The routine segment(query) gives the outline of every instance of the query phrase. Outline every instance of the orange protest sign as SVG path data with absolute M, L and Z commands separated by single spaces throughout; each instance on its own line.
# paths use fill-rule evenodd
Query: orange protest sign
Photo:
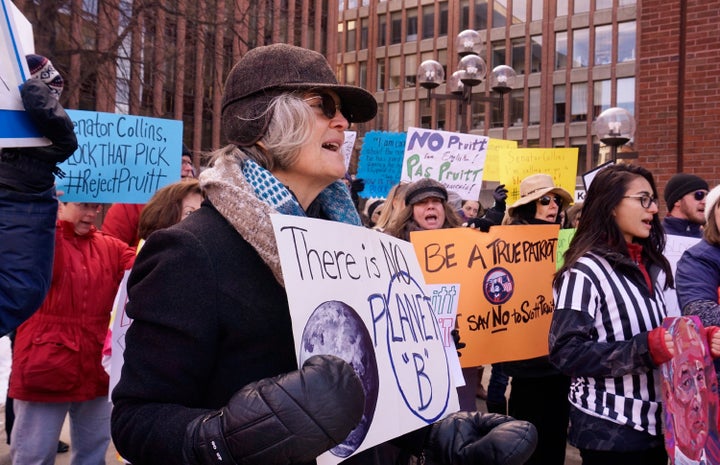
M 494 226 L 489 233 L 482 233 L 472 229 L 460 228 L 413 232 L 410 237 L 427 284 L 459 283 L 458 325 L 462 342 L 466 343 L 460 361 L 464 368 L 503 361 L 528 359 L 548 354 L 548 333 L 554 307 L 552 281 L 556 260 L 559 226 L 553 225 Z

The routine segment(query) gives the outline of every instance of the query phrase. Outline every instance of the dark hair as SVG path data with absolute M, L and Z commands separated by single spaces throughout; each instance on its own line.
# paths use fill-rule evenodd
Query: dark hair
M 140 215 L 138 226 L 138 237 L 142 239 L 147 239 L 152 232 L 169 227 L 180 221 L 182 213 L 182 201 L 187 195 L 195 193 L 203 195 L 198 179 L 188 179 L 170 184 L 158 190 L 143 208 Z
M 526 204 L 520 205 L 514 208 L 512 216 L 509 216 L 507 224 L 514 225 L 527 224 L 531 223 L 534 219 L 536 215 L 537 211 L 536 201 L 533 201 Z M 558 216 L 559 218 L 559 211 Z
M 616 222 L 612 220 L 615 207 L 623 200 L 630 182 L 639 177 L 646 179 L 652 188 L 652 195 L 657 198 L 657 189 L 651 172 L 640 166 L 628 164 L 617 164 L 603 169 L 597 174 L 589 188 L 583 206 L 583 215 L 573 238 L 564 256 L 564 264 L 555 276 L 555 280 L 588 252 L 595 249 L 607 249 L 625 256 L 629 256 L 625 239 Z M 663 270 L 666 276 L 665 287 L 673 287 L 672 269 L 663 254 L 665 243 L 665 235 L 658 214 L 655 212 L 651 221 L 650 235 L 646 238 L 636 238 L 635 242 L 643 246 L 643 257 L 646 265 L 655 264 Z

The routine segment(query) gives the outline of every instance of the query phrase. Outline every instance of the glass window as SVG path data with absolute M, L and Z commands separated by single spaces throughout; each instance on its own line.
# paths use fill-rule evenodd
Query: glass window
M 534 21 L 538 21 L 543 19 L 543 1 L 535 1 L 531 0 L 532 9 L 531 14 L 531 20 Z
M 594 64 L 597 65 L 611 64 L 612 44 L 612 25 L 595 26 L 595 49 Z
M 368 18 L 361 18 L 360 41 L 360 49 L 367 49 L 368 47 L 369 20 Z
M 491 69 L 497 66 L 506 64 L 506 50 L 503 42 L 495 42 L 492 46 L 492 62 L 489 68 Z
M 351 20 L 347 22 L 347 31 L 346 46 L 345 51 L 356 51 L 356 20 Z
M 525 74 L 525 38 L 517 38 L 512 40 L 512 60 L 511 67 L 515 70 L 518 75 Z
M 588 67 L 589 53 L 589 29 L 586 28 L 573 30 L 573 68 L 584 67 Z
M 635 61 L 636 31 L 636 22 L 634 21 L 619 23 L 618 26 L 618 57 L 617 61 L 620 62 Z
M 619 0 L 619 6 L 635 5 L 636 4 L 636 0 Z
M 574 14 L 585 13 L 589 12 L 590 8 L 590 0 L 574 0 Z
M 390 79 L 389 84 L 389 90 L 399 89 L 402 78 L 401 71 L 401 57 L 391 57 L 390 60 L 390 71 L 389 75 Z
M 343 50 L 342 45 L 342 41 L 345 24 L 339 21 L 338 26 L 337 43 L 338 50 Z
M 388 103 L 388 131 L 398 132 L 402 129 L 399 127 L 400 103 L 394 102 L 396 103 Z
M 416 86 L 417 75 L 416 71 L 418 66 L 417 61 L 417 57 L 415 54 L 405 55 L 405 83 L 404 87 L 409 88 Z
M 554 123 L 561 123 L 565 122 L 565 112 L 566 106 L 565 89 L 565 85 L 559 85 L 554 87 Z
M 555 70 L 567 68 L 568 43 L 568 39 L 567 30 L 562 32 L 557 32 L 555 38 Z
M 567 0 L 557 0 L 556 5 L 556 13 L 557 17 L 567 16 L 568 14 L 568 7 L 569 1 Z
M 524 101 L 524 89 L 516 89 L 511 91 L 510 98 L 510 126 L 518 126 L 522 127 L 523 123 Z
M 540 125 L 541 105 L 541 88 L 529 88 L 529 102 L 528 125 Z
M 387 44 L 386 31 L 386 27 L 387 15 L 383 14 L 384 15 L 380 15 L 378 23 L 378 46 L 386 46 Z
M 488 5 L 486 1 L 476 1 L 474 11 L 474 29 L 479 30 L 484 30 L 488 28 Z
M 611 80 L 603 80 L 601 81 L 596 81 L 594 84 L 593 107 L 593 117 L 597 118 L 601 112 L 611 107 Z
M 377 91 L 385 91 L 385 60 L 386 59 L 382 58 L 377 60 L 377 87 L 376 85 Z
M 495 28 L 502 27 L 506 27 L 507 23 L 508 4 L 507 0 L 495 0 L 493 3 L 493 8 L 492 27 Z
M 391 15 L 391 44 L 396 44 L 401 43 L 402 39 L 402 12 L 393 12 Z
M 571 85 L 572 102 L 571 103 L 571 121 L 587 121 L 587 83 L 583 82 L 584 83 L 576 83 Z
M 527 20 L 526 4 L 525 0 L 513 0 L 512 5 L 512 24 L 516 24 L 525 23 Z M 537 3 L 542 3 L 541 1 Z
M 634 115 L 635 103 L 635 77 L 625 78 L 617 79 L 617 106 L 623 108 Z
M 349 85 L 357 85 L 357 77 L 356 66 L 354 63 L 346 65 L 345 70 L 345 83 Z
M 530 72 L 532 73 L 541 72 L 542 54 L 542 35 L 531 36 L 531 41 Z
M 448 24 L 449 20 L 448 7 L 448 2 L 444 2 L 440 4 L 439 27 L 439 36 L 447 36 L 448 32 Z
M 399 128 L 400 131 L 404 131 L 408 128 L 415 125 L 415 121 L 414 121 L 417 110 L 416 109 L 416 104 L 415 100 L 412 100 L 404 102 L 404 118 L 403 127 Z
M 611 0 L 596 0 L 595 4 L 595 8 L 596 10 L 607 9 L 611 9 L 612 7 L 613 1 Z
M 367 62 L 360 62 L 359 67 L 359 75 L 358 86 L 367 89 L 368 82 L 367 79 Z
M 486 106 L 484 102 L 473 100 L 471 104 L 472 110 L 471 124 L 472 128 L 477 130 L 484 131 L 485 129 L 485 110 Z
M 468 0 L 462 0 L 459 5 L 460 11 L 460 30 L 465 30 L 470 28 L 470 8 Z
M 418 40 L 418 13 L 417 9 L 407 10 L 407 22 L 406 41 L 410 42 Z
M 422 38 L 425 39 L 434 37 L 434 21 L 435 17 L 434 10 L 434 5 L 424 5 L 423 8 L 422 35 Z

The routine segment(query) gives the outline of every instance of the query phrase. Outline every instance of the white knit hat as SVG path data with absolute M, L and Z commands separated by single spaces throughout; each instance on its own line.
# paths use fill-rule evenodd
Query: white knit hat
M 711 214 L 715 209 L 717 203 L 720 198 L 720 184 L 711 190 L 706 197 L 705 208 L 704 213 L 706 221 L 708 221 Z

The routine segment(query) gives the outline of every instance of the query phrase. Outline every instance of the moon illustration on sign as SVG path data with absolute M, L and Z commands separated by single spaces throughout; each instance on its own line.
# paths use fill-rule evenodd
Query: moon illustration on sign
M 365 408 L 360 422 L 343 442 L 329 451 L 339 457 L 347 457 L 357 450 L 367 434 L 374 415 L 378 397 L 379 387 L 378 367 L 371 337 L 363 321 L 353 308 L 341 301 L 326 301 L 318 306 L 310 316 L 303 330 L 300 353 L 300 365 L 313 355 L 330 354 L 341 358 L 351 365 L 361 380 L 365 394 Z

